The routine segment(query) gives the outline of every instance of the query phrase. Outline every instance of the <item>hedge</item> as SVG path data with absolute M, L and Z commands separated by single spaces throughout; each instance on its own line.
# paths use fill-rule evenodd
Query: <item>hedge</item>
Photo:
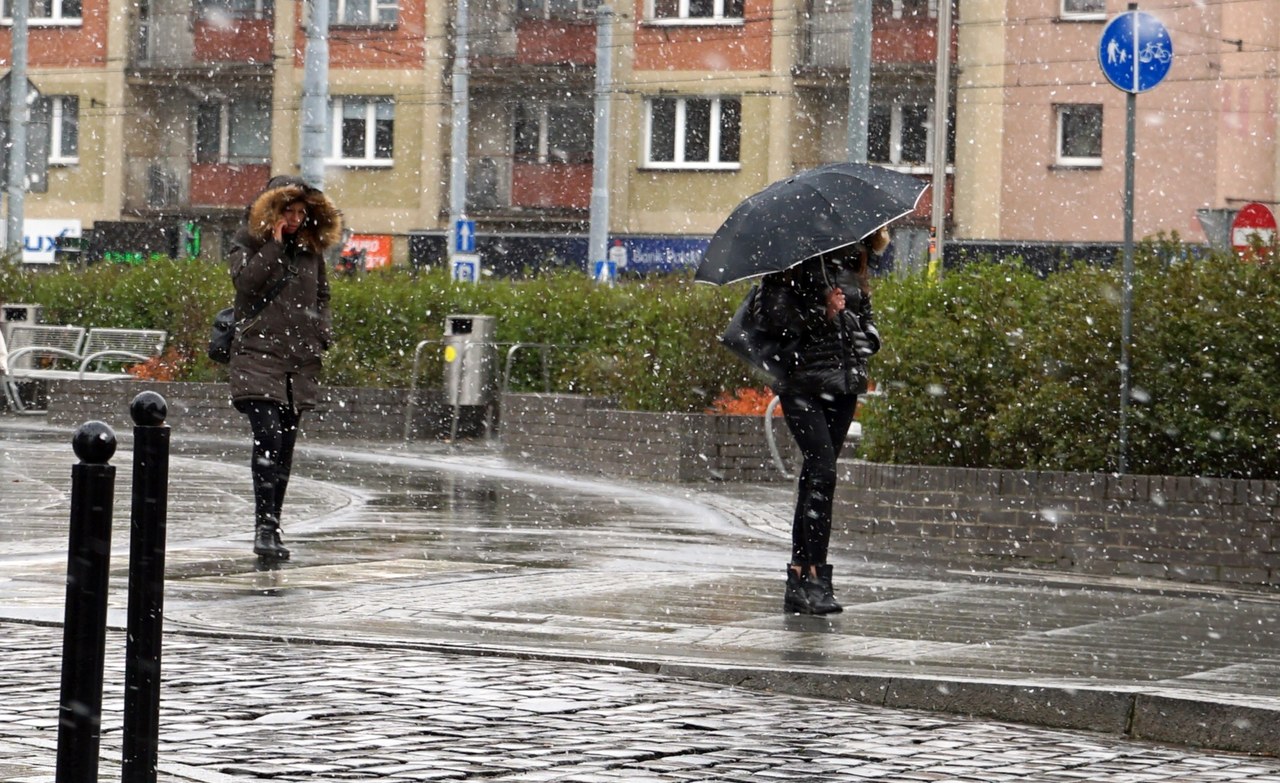
M 909 464 L 1110 472 L 1119 465 L 1121 271 L 1080 265 L 1040 277 L 1016 263 L 987 263 L 949 270 L 936 281 L 923 274 L 876 279 L 874 297 L 885 348 L 872 360 L 872 374 L 885 392 L 864 404 L 862 456 L 875 461 Z M 747 285 L 719 288 L 693 283 L 686 274 L 626 280 L 607 287 L 576 271 L 563 271 L 529 279 L 454 284 L 444 271 L 395 268 L 332 281 L 336 344 L 326 359 L 325 382 L 345 386 L 407 387 L 418 342 L 441 340 L 447 314 L 495 315 L 497 340 L 504 348 L 518 342 L 550 345 L 551 390 L 607 396 L 633 410 L 697 412 L 725 399 L 768 398 L 739 392 L 763 384 L 715 341 Z M 1280 308 L 1276 308 L 1280 266 L 1241 262 L 1228 253 L 1192 259 L 1184 246 L 1164 241 L 1142 244 L 1136 254 L 1132 302 L 1131 398 L 1127 413 L 1126 468 L 1132 473 L 1280 478 Z M 218 380 L 225 371 L 202 356 L 209 321 L 233 294 L 224 268 L 206 262 L 158 260 L 139 266 L 105 265 L 34 272 L 0 264 L 0 301 L 41 303 L 46 322 L 165 329 L 170 333 L 169 369 L 176 380 Z M 513 391 L 543 388 L 536 351 L 520 351 L 512 376 Z M 423 351 L 420 386 L 439 385 L 444 371 L 437 341 Z

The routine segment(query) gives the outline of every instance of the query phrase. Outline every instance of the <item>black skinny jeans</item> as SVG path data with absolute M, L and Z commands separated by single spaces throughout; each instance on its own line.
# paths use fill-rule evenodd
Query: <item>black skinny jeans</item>
M 238 401 L 236 408 L 248 416 L 254 437 L 251 466 L 254 489 L 256 522 L 263 522 L 269 517 L 276 521 L 279 519 L 291 471 L 293 454 L 297 436 L 300 414 L 290 406 L 263 400 Z
M 837 462 L 853 419 L 857 395 L 836 395 L 779 394 L 786 422 L 802 453 L 803 463 L 799 478 L 792 532 L 792 563 L 796 565 L 821 565 L 826 563 L 832 523 L 832 508 L 837 479 Z

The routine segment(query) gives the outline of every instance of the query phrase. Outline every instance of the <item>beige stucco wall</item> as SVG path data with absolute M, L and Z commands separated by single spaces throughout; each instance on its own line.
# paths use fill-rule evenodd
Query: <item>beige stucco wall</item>
M 1061 241 L 1118 241 L 1123 238 L 1126 94 L 1109 85 L 1096 59 L 1104 23 L 1058 21 L 1058 0 L 969 0 L 961 5 L 957 119 L 956 237 Z M 1192 241 L 1205 240 L 1196 216 L 1198 208 L 1238 207 L 1241 199 L 1273 199 L 1276 192 L 1277 19 L 1264 2 L 1188 5 L 1171 0 L 1155 0 L 1141 5 L 1170 29 L 1176 57 L 1164 82 L 1136 98 L 1134 227 L 1136 237 L 1175 232 Z M 1056 106 L 1065 103 L 1100 103 L 1104 105 L 1103 164 L 1100 168 L 1056 167 Z M 1235 36 L 1248 42 L 1243 53 L 1227 42 Z M 1123 4 L 1113 3 L 1108 18 L 1124 10 Z

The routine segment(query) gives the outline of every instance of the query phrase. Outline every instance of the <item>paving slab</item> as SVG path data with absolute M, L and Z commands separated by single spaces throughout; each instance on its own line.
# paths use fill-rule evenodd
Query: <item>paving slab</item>
M 170 485 L 165 628 L 170 637 L 201 643 L 341 645 L 488 660 L 619 666 L 662 677 L 689 678 L 751 690 L 946 714 L 965 715 L 1280 757 L 1280 595 L 1271 591 L 1019 571 L 972 571 L 873 559 L 832 542 L 838 593 L 847 611 L 828 618 L 796 617 L 780 613 L 792 489 L 785 485 L 656 485 L 542 471 L 483 446 L 306 442 L 300 450 L 284 519 L 293 560 L 268 568 L 252 557 L 247 442 L 175 433 Z M 70 464 L 69 434 L 38 426 L 5 424 L 0 431 L 0 619 L 57 624 L 62 618 Z M 127 588 L 130 451 L 122 434 L 112 555 L 111 622 L 122 628 Z M 553 699 L 528 702 L 555 715 L 564 705 Z

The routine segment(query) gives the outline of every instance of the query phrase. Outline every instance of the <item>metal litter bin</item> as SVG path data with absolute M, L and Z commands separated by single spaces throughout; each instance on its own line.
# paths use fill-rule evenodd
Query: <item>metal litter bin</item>
M 446 319 L 444 339 L 445 388 L 447 403 L 454 406 L 485 406 L 496 400 L 497 347 L 494 341 L 496 321 L 494 316 L 474 315 L 448 315 Z
M 8 342 L 13 325 L 36 325 L 42 321 L 42 306 L 33 304 L 12 304 L 6 303 L 0 306 L 0 328 L 7 343 Z

